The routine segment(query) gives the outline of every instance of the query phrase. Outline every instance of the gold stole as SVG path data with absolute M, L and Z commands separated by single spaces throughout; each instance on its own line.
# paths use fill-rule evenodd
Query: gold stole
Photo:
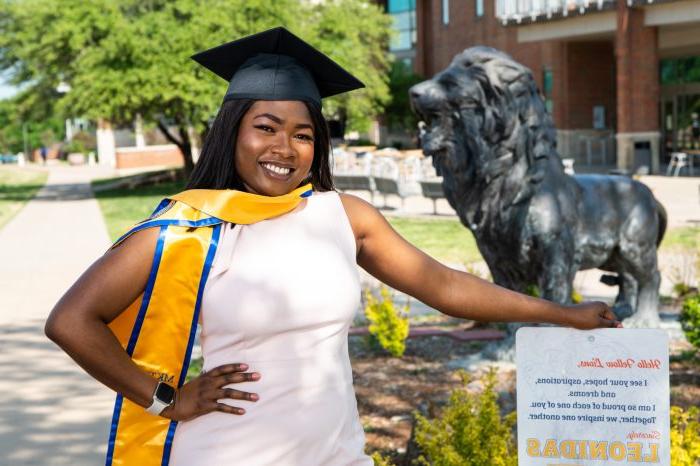
M 159 228 L 160 230 L 150 273 L 144 292 L 114 320 L 108 325 L 135 363 L 155 378 L 179 388 L 183 385 L 188 368 L 198 320 L 202 294 L 215 253 L 222 223 L 249 224 L 281 215 L 296 208 L 302 199 L 311 195 L 312 185 L 306 185 L 282 196 L 270 197 L 230 190 L 188 190 L 163 200 L 150 218 L 136 225 L 113 244 L 112 249 L 135 232 L 145 228 Z M 105 466 L 164 466 L 168 464 L 171 446 L 177 422 L 147 413 L 144 408 L 118 394 L 115 402 Z

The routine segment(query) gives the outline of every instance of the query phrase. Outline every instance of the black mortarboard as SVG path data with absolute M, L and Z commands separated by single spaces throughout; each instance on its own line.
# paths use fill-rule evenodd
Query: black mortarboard
M 349 73 L 324 54 L 282 27 L 278 27 L 242 38 L 193 55 L 193 59 L 230 83 L 224 99 L 248 98 L 262 100 L 300 100 L 313 103 L 320 107 L 322 98 L 365 87 L 363 83 Z

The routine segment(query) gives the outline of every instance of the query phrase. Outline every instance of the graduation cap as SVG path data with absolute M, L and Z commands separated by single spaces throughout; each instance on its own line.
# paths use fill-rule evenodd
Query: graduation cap
M 261 100 L 299 100 L 312 103 L 320 107 L 322 98 L 365 87 L 363 83 L 353 76 L 324 54 L 282 27 L 278 27 L 230 42 L 196 54 L 190 57 L 230 83 L 223 101 L 234 99 L 246 98 Z

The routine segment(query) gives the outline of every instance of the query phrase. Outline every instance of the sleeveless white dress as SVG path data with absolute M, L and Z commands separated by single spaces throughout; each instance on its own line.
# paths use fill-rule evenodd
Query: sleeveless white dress
M 301 208 L 282 216 L 250 225 L 223 225 L 220 241 L 202 299 L 201 318 L 201 341 L 205 372 L 226 363 L 245 363 L 262 377 L 259 381 L 233 384 L 228 387 L 259 394 L 259 402 L 224 400 L 229 404 L 245 408 L 245 415 L 214 412 L 177 424 L 170 459 L 171 466 L 372 466 L 373 462 L 364 452 L 364 433 L 357 410 L 347 343 L 348 330 L 359 304 L 361 290 L 356 261 L 356 248 L 354 235 L 338 194 L 334 192 L 315 192 Z

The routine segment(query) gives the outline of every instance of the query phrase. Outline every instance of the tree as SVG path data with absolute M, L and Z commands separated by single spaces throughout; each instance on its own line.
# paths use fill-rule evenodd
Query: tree
M 16 153 L 25 151 L 24 143 L 28 143 L 26 150 L 30 151 L 42 145 L 49 145 L 63 138 L 64 127 L 63 122 L 60 118 L 52 117 L 36 118 L 31 114 L 22 115 L 22 105 L 14 98 L 10 99 L 0 100 L 0 154 L 9 153 Z
M 130 125 L 139 114 L 146 122 L 153 121 L 169 141 L 178 145 L 185 157 L 185 166 L 188 173 L 193 167 L 190 127 L 203 138 L 225 92 L 226 83 L 189 59 L 193 53 L 233 39 L 279 25 L 285 26 L 333 57 L 340 64 L 347 67 L 369 86 L 365 92 L 330 100 L 327 105 L 327 115 L 341 114 L 362 121 L 379 112 L 388 95 L 385 74 L 387 61 L 378 51 L 388 40 L 390 20 L 378 7 L 362 0 L 330 0 L 319 6 L 304 0 L 103 0 L 86 2 L 79 0 L 0 0 L 0 69 L 10 69 L 13 84 L 25 84 L 25 104 L 31 108 L 54 103 L 57 112 L 96 120 L 104 118 L 118 125 Z M 60 82 L 70 84 L 71 91 L 61 96 L 55 90 Z M 362 32 L 356 25 L 363 24 Z
M 391 96 L 391 103 L 385 108 L 385 119 L 387 126 L 393 130 L 400 130 L 408 132 L 412 134 L 416 131 L 418 120 L 417 115 L 410 109 L 409 91 L 410 87 L 422 81 L 421 77 L 414 73 L 411 67 L 399 60 L 392 63 L 389 75 L 389 84 Z
M 365 131 L 374 117 L 381 113 L 390 99 L 388 83 L 389 57 L 387 53 L 392 31 L 392 19 L 376 4 L 363 0 L 326 0 L 314 7 L 307 5 L 307 14 L 300 32 L 304 38 L 339 64 L 350 71 L 365 84 L 365 88 L 324 101 L 324 113 L 329 117 L 340 120 L 343 128 L 347 125 L 352 129 Z

